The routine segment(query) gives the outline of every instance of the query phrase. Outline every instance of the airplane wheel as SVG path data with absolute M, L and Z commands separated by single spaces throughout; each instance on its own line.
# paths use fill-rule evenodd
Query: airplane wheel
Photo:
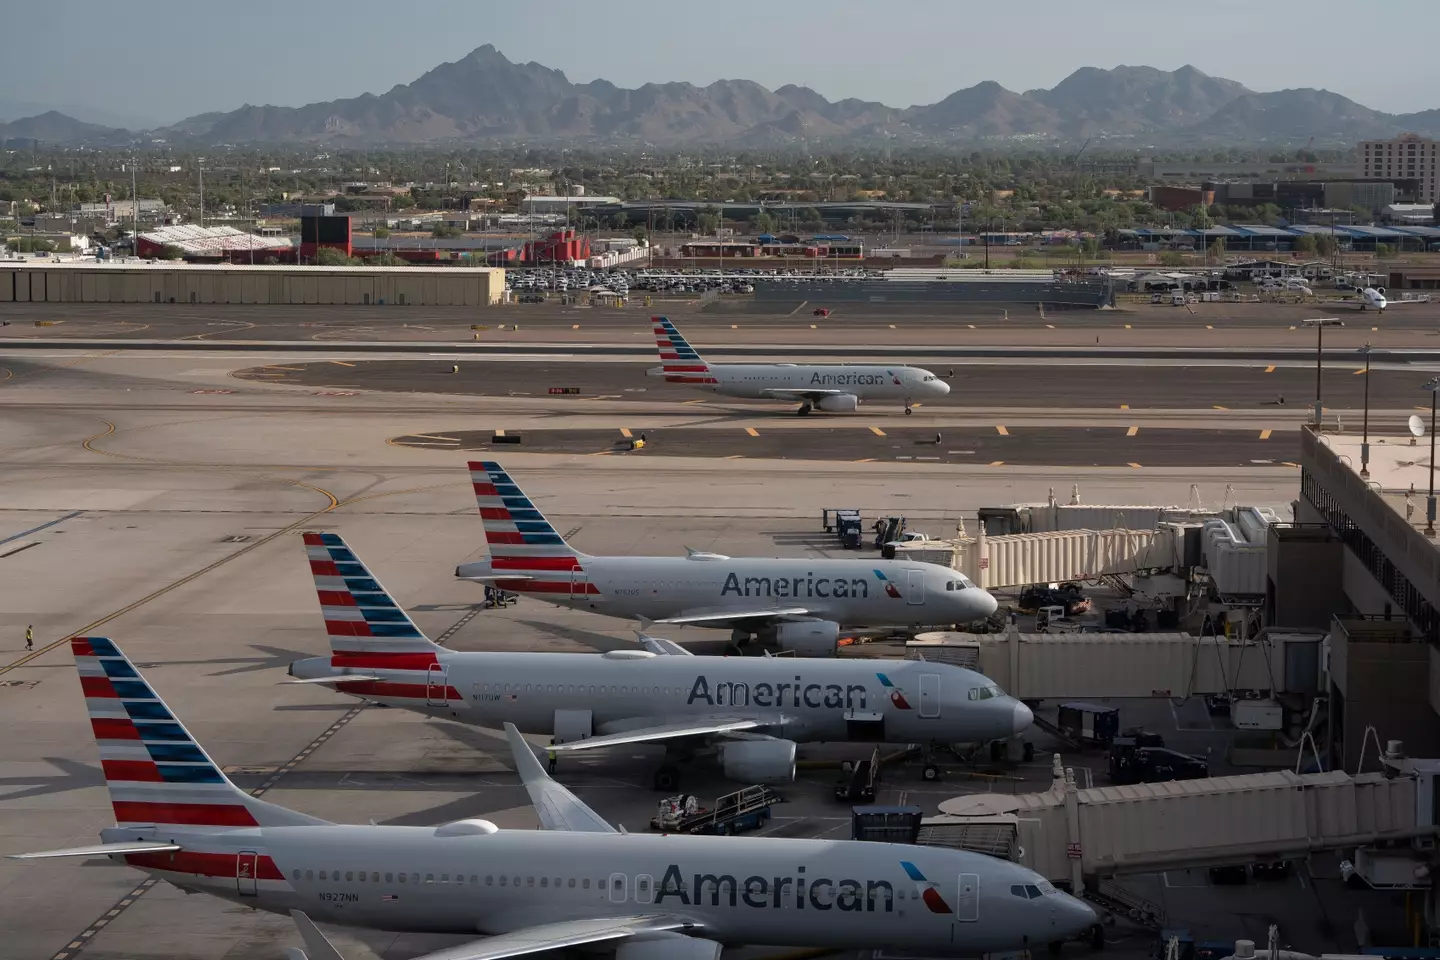
M 811 404 L 807 403 L 798 408 L 797 416 L 805 416 L 810 414 L 813 408 Z
M 676 767 L 669 765 L 664 765 L 657 770 L 654 776 L 654 785 L 656 790 L 669 792 L 677 789 L 679 781 L 679 772 Z
M 911 407 L 906 407 L 904 411 L 905 415 L 912 415 L 913 411 Z

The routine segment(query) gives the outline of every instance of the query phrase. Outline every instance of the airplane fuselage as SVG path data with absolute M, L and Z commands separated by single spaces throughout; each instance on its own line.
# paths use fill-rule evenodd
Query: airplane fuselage
M 628 619 L 640 617 L 660 621 L 700 611 L 719 612 L 729 609 L 751 613 L 750 619 L 763 619 L 757 610 L 803 608 L 807 616 L 849 626 L 915 626 L 968 622 L 991 615 L 996 608 L 994 598 L 941 565 L 909 561 L 830 558 L 790 558 L 592 557 L 577 557 L 574 566 L 540 578 L 494 581 L 503 590 L 535 596 L 557 604 Z M 488 560 L 459 566 L 457 576 L 494 574 Z M 712 626 L 730 626 L 729 621 L 715 621 Z
M 500 830 L 483 821 L 463 821 L 440 828 L 339 825 L 261 828 L 176 836 L 186 851 L 115 857 L 181 887 L 275 913 L 299 909 L 320 921 L 388 930 L 490 935 L 572 919 L 666 915 L 695 923 L 703 937 L 721 942 L 856 948 L 891 946 L 972 953 L 1047 942 L 1076 933 L 1086 921 L 1089 909 L 1053 889 L 1035 899 L 1011 892 L 1040 878 L 1015 864 L 969 852 L 922 846 L 796 839 Z M 107 840 L 134 839 L 144 828 L 104 830 Z
M 583 727 L 582 736 L 616 733 L 641 725 L 659 725 L 721 717 L 756 717 L 766 720 L 765 732 L 798 742 L 842 742 L 857 739 L 898 743 L 972 743 L 1008 738 L 1024 731 L 1032 714 L 981 674 L 955 665 L 918 661 L 656 655 L 630 650 L 609 654 L 455 652 L 439 655 L 431 666 L 405 670 L 374 669 L 384 658 L 367 658 L 363 665 L 349 666 L 343 655 L 299 661 L 291 669 L 296 677 L 334 676 L 349 670 L 383 679 L 338 683 L 338 691 L 475 725 L 497 727 L 508 721 L 525 733 L 565 735 Z
M 698 384 L 703 389 L 708 387 L 725 396 L 748 398 L 769 398 L 774 395 L 766 391 L 839 391 L 854 395 L 861 400 L 900 400 L 939 395 L 939 390 L 928 389 L 939 382 L 929 371 L 907 366 L 779 364 L 719 364 L 710 366 L 710 376 L 715 380 L 714 384 Z

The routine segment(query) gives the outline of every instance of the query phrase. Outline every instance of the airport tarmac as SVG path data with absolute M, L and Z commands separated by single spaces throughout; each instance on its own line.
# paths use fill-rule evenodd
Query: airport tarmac
M 502 458 L 519 446 L 529 452 L 604 455 L 619 453 L 640 460 L 680 457 L 905 463 L 910 462 L 983 465 L 1119 467 L 1244 467 L 1286 465 L 1300 441 L 1294 432 L 1171 429 L 1167 428 L 1010 428 L 1001 425 L 983 428 L 946 427 L 943 431 L 872 426 L 705 429 L 672 428 L 604 430 L 538 429 L 510 431 L 500 439 L 488 431 L 444 431 L 437 429 L 395 438 L 393 444 L 462 451 L 480 451 L 483 458 Z M 642 449 L 628 449 L 632 439 L 644 439 Z
M 446 422 L 486 419 L 594 430 L 609 411 L 582 416 L 548 397 L 504 399 L 368 393 L 247 383 L 228 376 L 246 357 L 138 359 L 80 352 L 0 379 L 0 462 L 7 480 L 0 508 L 0 574 L 7 616 L 0 633 L 0 853 L 85 844 L 112 821 L 66 638 L 78 634 L 110 635 L 145 669 L 158 690 L 239 784 L 283 805 L 344 822 L 441 823 L 470 815 L 525 829 L 536 823 L 496 733 L 356 704 L 328 691 L 282 683 L 288 661 L 325 652 L 325 640 L 298 533 L 323 528 L 344 534 L 428 633 L 459 649 L 596 650 L 631 643 L 629 624 L 524 600 L 507 610 L 477 611 L 478 587 L 452 579 L 454 564 L 483 556 L 483 540 L 462 452 L 385 443 Z M 1077 482 L 1087 503 L 1177 503 L 1234 501 L 1282 507 L 1295 495 L 1295 470 L 1281 465 L 1178 469 L 765 460 L 659 455 L 642 458 L 506 450 L 503 459 L 559 528 L 583 550 L 620 553 L 679 553 L 685 546 L 734 554 L 818 555 L 836 546 L 819 531 L 821 505 L 855 506 L 867 516 L 902 514 L 940 536 L 983 505 L 1038 501 Z M 143 875 L 107 861 L 30 863 L 0 860 L 0 919 L 6 960 L 115 960 L 139 956 L 180 960 L 272 960 L 297 941 L 290 921 L 144 882 Z M 1296 949 L 1339 950 L 1357 906 L 1389 906 L 1394 897 L 1342 894 L 1332 866 L 1317 860 L 1314 874 L 1272 886 L 1211 888 L 1202 874 L 1138 878 L 1132 886 L 1198 935 L 1262 936 L 1273 917 Z M 654 757 L 639 749 L 561 763 L 560 776 L 602 815 L 641 830 L 657 798 L 647 787 Z M 942 784 L 925 784 L 912 769 L 889 774 L 880 801 L 934 805 L 960 792 L 1042 790 L 1049 770 L 1043 738 L 1036 762 L 1006 781 L 955 775 Z M 806 769 L 770 829 L 789 836 L 845 836 L 849 810 L 830 799 L 832 769 Z M 1164 700 L 1124 704 L 1125 719 L 1164 732 L 1184 749 L 1218 748 L 1226 736 L 1195 702 L 1174 707 Z M 340 930 L 335 939 L 350 960 L 405 959 L 455 939 Z M 1147 956 L 1149 941 L 1116 927 L 1110 952 Z M 685 786 L 708 798 L 734 787 L 702 769 Z M 736 440 L 768 442 L 763 422 L 754 437 L 726 418 Z M 1069 758 L 1098 782 L 1100 757 Z M 35 625 L 37 653 L 22 652 L 24 624 Z M 688 627 L 669 634 L 684 642 L 716 635 Z M 805 756 L 834 759 L 850 748 L 822 748 Z M 1277 460 L 1295 449 L 1274 437 Z M 805 428 L 838 429 L 816 419 Z
M 1059 407 L 1071 410 L 1174 409 L 1227 410 L 1313 404 L 1316 377 L 1313 363 L 1191 366 L 1098 361 L 992 365 L 966 363 L 935 370 L 952 388 L 947 396 L 923 399 L 922 409 Z M 239 369 L 233 375 L 240 380 L 336 389 L 457 394 L 490 397 L 548 397 L 565 390 L 570 401 L 606 400 L 659 403 L 704 400 L 747 406 L 746 402 L 718 395 L 713 391 L 646 375 L 660 363 L 594 363 L 541 359 L 523 363 L 483 360 L 456 361 L 450 358 L 398 360 L 309 361 L 300 358 Z M 1429 406 L 1423 384 L 1434 374 L 1422 368 L 1380 366 L 1378 361 L 1369 373 L 1369 405 L 1375 410 Z M 1350 363 L 1322 368 L 1321 391 L 1327 407 L 1359 410 L 1366 403 L 1364 367 Z M 758 401 L 747 405 L 793 412 L 797 404 Z M 900 402 L 862 403 L 862 411 L 892 411 Z
M 1333 304 L 1213 303 L 1182 308 L 1141 305 L 1098 311 L 1042 311 L 1031 305 L 1005 309 L 939 307 L 925 304 L 843 304 L 821 319 L 806 307 L 738 302 L 701 306 L 691 301 L 660 301 L 647 307 L 635 302 L 623 309 L 551 304 L 486 307 L 247 306 L 243 305 L 7 303 L 0 307 L 0 345 L 7 341 L 101 339 L 141 341 L 283 341 L 321 345 L 373 341 L 503 344 L 534 342 L 561 345 L 653 343 L 649 316 L 669 315 L 698 348 L 719 352 L 730 346 L 785 345 L 812 352 L 836 345 L 861 344 L 889 347 L 1022 345 L 1123 346 L 1155 345 L 1234 346 L 1265 344 L 1313 345 L 1314 337 L 1302 324 L 1308 318 L 1336 317 L 1347 325 L 1327 330 L 1325 339 L 1335 347 L 1352 349 L 1369 340 L 1378 347 L 1431 345 L 1426 339 L 1440 335 L 1440 301 L 1390 309 L 1382 316 Z

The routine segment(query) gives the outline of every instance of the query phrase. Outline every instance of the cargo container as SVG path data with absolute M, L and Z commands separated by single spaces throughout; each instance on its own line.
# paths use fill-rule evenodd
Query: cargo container
M 1276 731 L 1283 729 L 1284 721 L 1284 711 L 1282 706 L 1274 700 L 1241 699 L 1234 701 L 1231 705 L 1230 713 L 1232 722 L 1236 728 L 1245 730 Z
M 1073 702 L 1062 704 L 1059 709 L 1058 726 L 1061 732 L 1072 739 L 1088 744 L 1107 746 L 1119 733 L 1119 709 L 1097 704 Z

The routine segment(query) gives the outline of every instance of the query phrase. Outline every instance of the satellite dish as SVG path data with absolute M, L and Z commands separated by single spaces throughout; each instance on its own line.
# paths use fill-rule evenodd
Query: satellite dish
M 1425 432 L 1424 422 L 1419 415 L 1411 415 L 1408 420 L 1408 428 L 1413 437 L 1422 437 Z

